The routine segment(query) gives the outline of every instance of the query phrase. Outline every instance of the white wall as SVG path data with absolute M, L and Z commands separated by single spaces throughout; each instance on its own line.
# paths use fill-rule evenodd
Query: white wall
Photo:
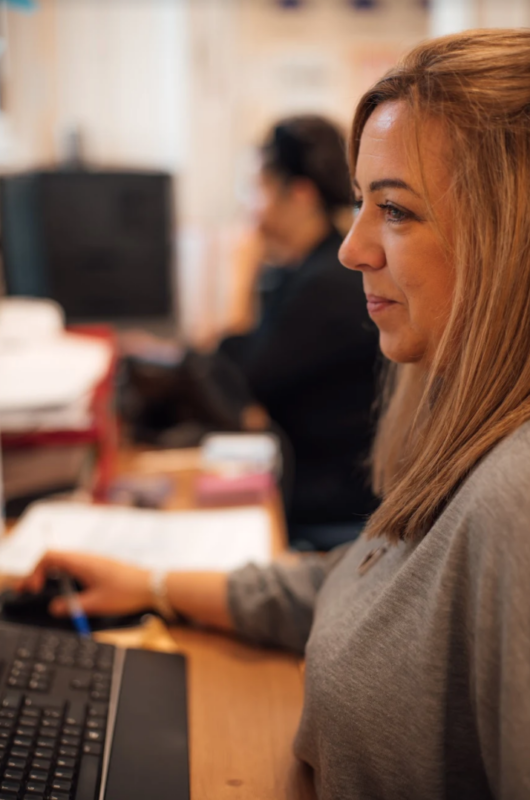
M 186 106 L 189 80 L 187 57 L 187 33 L 186 4 L 169 0 L 136 0 L 127 3 L 104 0 L 79 0 L 68 2 L 58 5 L 57 24 L 57 108 L 56 129 L 59 136 L 71 127 L 79 126 L 86 136 L 88 154 L 95 162 L 160 167 L 174 172 L 185 163 L 188 129 L 182 122 L 182 109 Z
M 392 65 L 400 54 L 428 34 L 428 17 L 416 0 L 393 0 L 382 5 L 380 12 L 355 11 L 343 0 L 308 0 L 302 8 L 295 10 L 280 9 L 274 0 L 192 0 L 191 30 L 192 52 L 192 148 L 189 165 L 191 183 L 188 209 L 191 216 L 222 222 L 233 217 L 238 207 L 235 183 L 246 148 L 260 140 L 271 123 L 283 115 L 307 111 L 325 113 L 347 125 L 351 119 L 356 100 L 364 89 Z
M 530 3 L 526 0 L 431 0 L 431 6 L 430 35 L 439 36 L 473 28 L 512 27 L 530 26 Z
M 165 168 L 174 171 L 181 168 L 186 158 L 189 131 L 182 112 L 188 103 L 189 80 L 187 3 L 178 0 L 40 0 L 41 10 L 31 15 L 13 11 L 9 13 L 11 46 L 10 77 L 19 91 L 13 105 L 14 122 L 19 137 L 24 142 L 28 160 L 38 161 L 61 154 L 61 143 L 67 130 L 79 127 L 85 137 L 88 157 L 97 163 Z M 44 107 L 50 120 L 51 149 L 39 125 L 39 113 Z

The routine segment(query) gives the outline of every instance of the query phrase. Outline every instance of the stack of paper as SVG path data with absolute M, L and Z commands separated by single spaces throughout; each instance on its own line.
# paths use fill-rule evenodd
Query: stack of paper
M 42 556 L 48 549 L 76 551 L 101 555 L 153 569 L 157 568 L 183 570 L 231 570 L 251 561 L 262 565 L 270 561 L 271 551 L 270 519 L 266 511 L 257 507 L 210 511 L 161 512 L 106 506 L 94 506 L 76 503 L 47 502 L 34 505 L 22 519 L 13 533 L 0 541 L 0 572 L 11 575 L 24 575 L 31 571 Z
M 93 390 L 108 372 L 112 354 L 110 347 L 106 342 L 63 332 L 59 311 L 59 325 L 54 317 L 53 303 L 48 307 L 47 301 L 15 300 L 8 299 L 0 302 L 0 427 L 3 431 L 52 430 L 81 430 L 90 426 L 90 404 Z

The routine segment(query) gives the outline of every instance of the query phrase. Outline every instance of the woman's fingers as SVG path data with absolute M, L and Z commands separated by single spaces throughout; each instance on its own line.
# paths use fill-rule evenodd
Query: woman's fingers
M 102 604 L 100 594 L 94 590 L 89 590 L 76 594 L 76 599 L 79 605 L 88 616 L 103 615 L 110 612 Z M 69 599 L 64 596 L 60 596 L 53 599 L 48 607 L 50 612 L 53 616 L 62 617 L 70 616 L 70 610 Z
M 85 554 L 54 551 L 49 551 L 42 558 L 36 566 L 31 574 L 21 581 L 17 587 L 20 590 L 25 590 L 33 592 L 41 591 L 47 576 L 56 572 L 67 572 L 73 579 L 78 579 L 81 583 L 89 585 L 97 578 L 97 566 L 94 561 L 104 561 Z
M 124 614 L 149 606 L 151 596 L 148 571 L 137 567 L 88 554 L 51 551 L 44 555 L 31 574 L 17 585 L 16 589 L 34 592 L 40 592 L 47 576 L 56 573 L 66 573 L 81 583 L 83 588 L 77 595 L 80 604 L 87 614 Z M 50 605 L 50 612 L 61 617 L 69 614 L 68 598 L 56 597 Z

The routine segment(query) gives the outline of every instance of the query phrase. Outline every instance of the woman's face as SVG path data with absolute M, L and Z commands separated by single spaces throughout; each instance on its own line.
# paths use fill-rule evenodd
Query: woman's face
M 420 164 L 408 143 L 415 140 L 413 125 L 405 103 L 393 102 L 380 105 L 368 119 L 362 134 L 354 181 L 357 213 L 352 227 L 340 251 L 340 259 L 346 267 L 361 271 L 370 316 L 379 328 L 381 350 L 389 359 L 402 363 L 420 363 L 429 366 L 448 320 L 454 287 L 454 270 L 443 246 L 440 235 L 428 212 L 425 190 L 429 198 L 444 236 L 451 240 L 450 176 L 446 166 L 442 127 L 437 121 L 427 121 L 423 127 L 420 142 L 420 157 L 424 178 L 422 179 Z
M 289 187 L 278 177 L 269 171 L 262 170 L 257 177 L 255 185 L 253 214 L 255 225 L 263 239 L 268 259 L 273 263 L 282 261 L 285 257 L 284 251 L 288 249 L 290 241 L 289 235 L 292 225 L 296 223 L 293 219 L 293 203 Z

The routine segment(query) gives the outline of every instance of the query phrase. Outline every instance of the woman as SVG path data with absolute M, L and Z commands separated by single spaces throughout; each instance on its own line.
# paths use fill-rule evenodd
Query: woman
M 249 333 L 224 339 L 214 353 L 207 356 L 190 351 L 179 369 L 175 383 L 176 397 L 169 402 L 170 413 L 188 422 L 163 433 L 157 442 L 171 446 L 195 443 L 207 430 L 271 428 L 280 434 L 287 477 L 286 507 L 290 541 L 324 550 L 354 538 L 376 505 L 365 466 L 373 434 L 371 411 L 376 391 L 375 366 L 378 356 L 376 329 L 368 317 L 360 276 L 342 267 L 337 256 L 343 238 L 335 225 L 338 213 L 351 205 L 352 191 L 346 168 L 344 135 L 330 122 L 320 116 L 304 115 L 284 119 L 273 127 L 261 148 L 261 167 L 256 181 L 255 222 L 264 246 L 263 259 L 270 267 L 262 276 L 262 304 L 260 323 Z M 157 406 L 155 424 L 168 425 Z
M 466 33 L 429 42 L 417 48 L 362 98 L 353 125 L 350 156 L 359 212 L 340 255 L 347 266 L 362 272 L 370 314 L 379 327 L 381 350 L 397 367 L 390 375 L 374 455 L 374 478 L 384 498 L 362 539 L 321 559 L 311 555 L 297 566 L 247 567 L 229 576 L 170 575 L 165 586 L 174 608 L 208 623 L 236 631 L 252 640 L 306 650 L 306 699 L 294 751 L 313 767 L 319 798 L 418 798 L 529 798 L 530 766 L 527 751 L 530 728 L 530 605 L 527 589 L 530 566 L 530 194 L 530 30 Z M 150 602 L 149 576 L 137 569 L 53 554 L 46 557 L 28 583 L 36 589 L 49 565 L 66 567 L 89 585 L 83 602 L 92 610 L 126 610 Z

